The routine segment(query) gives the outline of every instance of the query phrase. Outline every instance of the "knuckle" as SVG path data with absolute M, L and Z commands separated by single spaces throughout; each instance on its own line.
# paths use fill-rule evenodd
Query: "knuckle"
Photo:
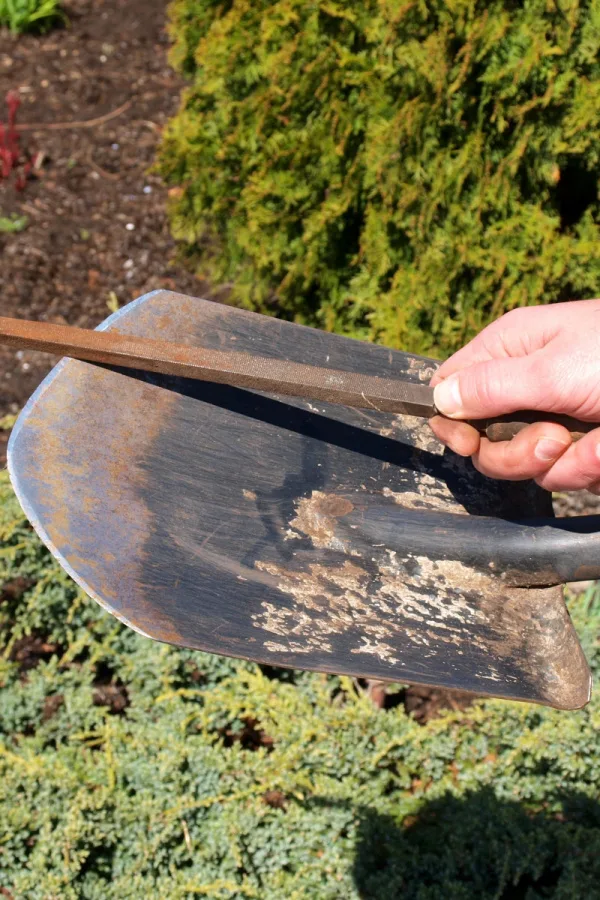
M 523 323 L 524 318 L 526 318 L 528 314 L 528 310 L 523 307 L 517 307 L 506 312 L 500 317 L 499 322 L 504 326 L 508 326 L 512 328 Z
M 559 472 L 556 471 L 556 465 L 547 471 L 534 478 L 535 483 L 540 487 L 549 492 L 556 492 L 572 490 L 572 486 L 570 486 L 569 479 L 564 476 L 561 477 Z
M 468 398 L 471 403 L 482 409 L 486 409 L 493 404 L 498 394 L 498 380 L 494 375 L 493 367 L 488 366 L 474 367 L 473 371 L 466 370 L 465 377 Z
M 544 409 L 551 411 L 563 405 L 561 401 L 565 391 L 565 378 L 554 358 L 549 355 L 540 354 L 530 356 L 523 361 L 522 370 L 522 380 L 530 384 L 536 393 L 545 403 Z
M 570 447 L 568 451 L 536 482 L 545 489 L 551 491 L 568 491 L 584 489 L 595 483 L 600 481 L 600 459 L 597 455 L 596 450 L 597 442 L 600 432 L 595 432 L 595 439 L 589 435 Z
M 487 477 L 493 478 L 497 480 L 511 480 L 515 479 L 515 474 L 511 466 L 507 464 L 507 448 L 501 444 L 491 446 L 482 442 L 479 452 L 473 456 L 473 462 L 475 467 L 479 472 Z
M 591 439 L 583 439 L 575 444 L 575 452 L 573 456 L 574 470 L 578 480 L 587 485 L 596 481 L 600 480 L 600 459 L 597 454 L 597 445 L 598 431 L 594 431 L 589 437 Z

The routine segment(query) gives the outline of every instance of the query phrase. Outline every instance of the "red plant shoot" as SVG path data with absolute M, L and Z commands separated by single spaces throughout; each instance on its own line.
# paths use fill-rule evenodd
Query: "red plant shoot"
M 0 123 L 0 180 L 9 178 L 13 170 L 18 169 L 21 156 L 20 139 L 16 124 L 16 117 L 21 101 L 16 92 L 8 91 L 5 99 L 8 110 L 8 124 Z M 15 180 L 15 188 L 20 191 L 25 187 L 27 177 L 32 168 L 30 160 L 25 160 Z

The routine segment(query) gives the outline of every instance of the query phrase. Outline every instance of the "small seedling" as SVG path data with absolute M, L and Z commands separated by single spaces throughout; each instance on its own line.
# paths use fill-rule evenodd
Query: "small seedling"
M 111 313 L 117 312 L 120 308 L 120 303 L 118 297 L 114 291 L 110 291 L 108 295 L 107 306 Z
M 0 233 L 18 233 L 22 231 L 27 227 L 29 220 L 27 216 L 20 216 L 12 213 L 10 217 L 0 216 Z
M 14 425 L 16 421 L 18 416 L 15 414 L 8 414 L 0 418 L 0 431 L 7 431 L 11 430 Z
M 27 157 L 20 166 L 22 155 L 22 151 L 20 147 L 20 137 L 16 125 L 16 117 L 21 101 L 17 94 L 13 91 L 9 91 L 5 98 L 8 111 L 8 124 L 0 123 L 0 180 L 9 178 L 13 171 L 19 170 L 15 182 L 16 190 L 23 190 L 32 167 L 32 161 Z

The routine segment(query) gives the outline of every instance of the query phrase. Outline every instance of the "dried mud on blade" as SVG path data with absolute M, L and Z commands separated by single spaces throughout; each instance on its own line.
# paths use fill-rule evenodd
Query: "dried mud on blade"
M 40 537 L 86 592 L 127 625 L 156 640 L 276 665 L 450 688 L 577 709 L 589 700 L 590 673 L 558 587 L 510 587 L 498 566 L 484 564 L 475 551 L 498 516 L 513 519 L 552 515 L 549 496 L 530 483 L 495 483 L 477 474 L 470 463 L 444 451 L 423 420 L 148 374 L 127 372 L 64 359 L 45 380 L 20 416 L 9 444 L 9 470 L 18 497 Z M 102 328 L 378 375 L 428 382 L 435 365 L 432 361 L 165 291 L 148 294 L 108 318 Z M 447 523 L 471 524 L 454 554 Z

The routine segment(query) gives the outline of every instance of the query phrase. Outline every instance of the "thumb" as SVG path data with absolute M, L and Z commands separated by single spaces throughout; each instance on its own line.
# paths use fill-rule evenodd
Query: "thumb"
M 526 409 L 543 409 L 544 399 L 544 380 L 536 374 L 535 353 L 530 356 L 496 359 L 474 364 L 450 375 L 434 387 L 434 403 L 440 413 L 454 419 L 486 418 Z

